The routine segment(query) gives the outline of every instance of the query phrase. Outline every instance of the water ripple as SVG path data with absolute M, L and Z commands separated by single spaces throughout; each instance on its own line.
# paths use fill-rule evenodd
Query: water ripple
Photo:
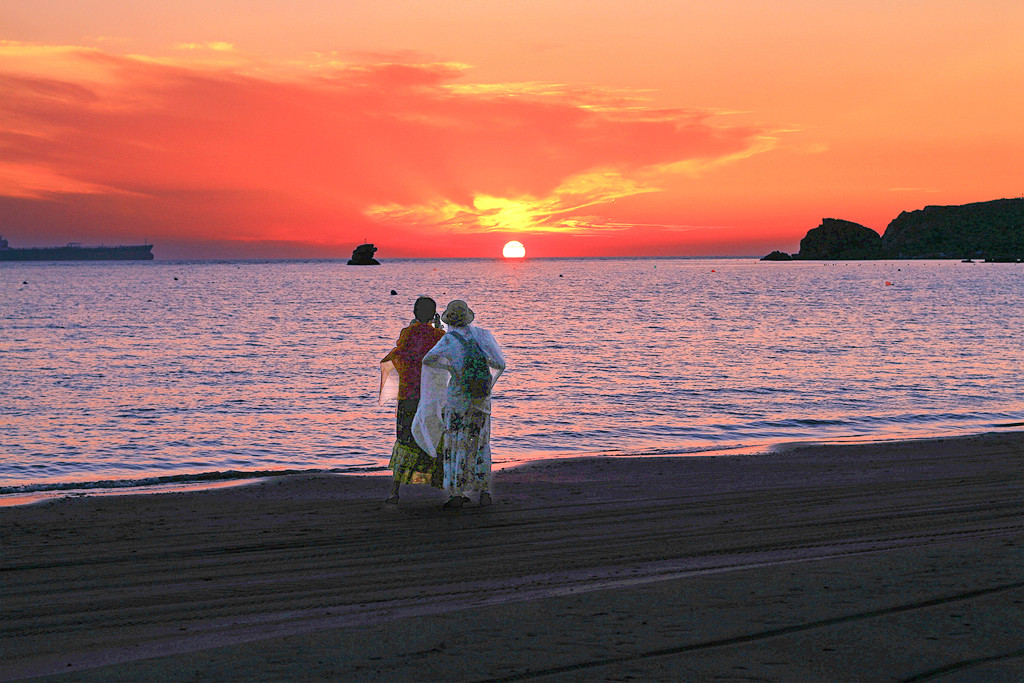
M 419 293 L 469 300 L 481 325 L 492 330 L 505 349 L 510 368 L 495 390 L 493 448 L 498 466 L 546 454 L 691 452 L 805 439 L 912 436 L 1024 426 L 1024 388 L 1016 320 L 1024 308 L 1024 270 L 1012 263 L 967 267 L 957 262 L 759 263 L 748 260 L 397 261 L 375 268 L 350 268 L 339 262 L 182 262 L 47 264 L 0 264 L 4 415 L 0 431 L 0 489 L 116 480 L 133 481 L 284 470 L 377 471 L 388 461 L 394 429 L 392 408 L 376 406 L 377 364 L 411 316 L 412 302 Z M 14 286 L 30 278 L 33 288 Z

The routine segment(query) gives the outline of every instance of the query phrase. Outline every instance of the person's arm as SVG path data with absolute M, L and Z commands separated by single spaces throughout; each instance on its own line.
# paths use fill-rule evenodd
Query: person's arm
M 425 355 L 422 362 L 423 365 L 435 368 L 442 368 L 450 370 L 450 366 L 445 358 L 441 355 L 433 352 L 433 350 Z
M 401 332 L 399 338 L 395 346 L 381 361 L 382 363 L 390 361 L 393 362 L 399 354 L 399 350 L 402 343 L 402 335 Z
M 429 367 L 446 370 L 450 372 L 452 371 L 451 363 L 446 354 L 447 344 L 451 342 L 443 336 L 425 355 L 422 360 L 422 365 Z
M 410 363 L 408 356 L 409 338 L 411 332 L 410 328 L 404 328 L 401 332 L 395 348 L 392 353 L 392 360 L 397 370 L 401 373 L 405 373 Z
M 487 353 L 489 366 L 498 371 L 504 371 L 506 367 L 506 363 L 500 347 L 492 334 L 489 330 L 485 330 L 487 344 L 489 348 L 489 353 Z

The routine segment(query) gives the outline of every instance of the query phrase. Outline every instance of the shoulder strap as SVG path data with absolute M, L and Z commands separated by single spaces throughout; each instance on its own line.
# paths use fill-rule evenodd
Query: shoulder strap
M 449 333 L 456 339 L 464 345 L 462 346 L 468 347 L 472 344 L 478 346 L 479 348 L 479 344 L 472 338 L 468 339 L 465 339 L 461 336 L 453 333 Z

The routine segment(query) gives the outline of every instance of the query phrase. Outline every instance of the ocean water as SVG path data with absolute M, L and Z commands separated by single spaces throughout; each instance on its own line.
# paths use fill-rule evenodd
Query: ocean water
M 690 453 L 767 447 L 781 442 L 950 435 L 988 431 L 1024 423 L 1024 379 L 1019 318 L 1024 309 L 1024 265 L 936 261 L 767 263 L 743 260 L 629 259 L 530 259 L 522 260 L 398 260 L 376 267 L 348 267 L 342 261 L 209 262 L 2 263 L 0 271 L 0 496 L 43 489 L 223 479 L 290 470 L 383 471 L 394 439 L 393 406 L 378 407 L 379 363 L 409 320 L 416 295 L 466 299 L 504 348 L 509 367 L 495 389 L 492 446 L 496 468 L 541 457 L 612 454 Z

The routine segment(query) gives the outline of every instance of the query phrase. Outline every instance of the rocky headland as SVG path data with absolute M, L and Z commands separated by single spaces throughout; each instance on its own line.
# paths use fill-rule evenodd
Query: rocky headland
M 928 206 L 922 209 L 902 213 L 890 222 L 882 235 L 863 225 L 834 218 L 825 218 L 819 226 L 809 231 L 801 241 L 799 252 L 791 255 L 791 259 L 804 260 L 926 259 L 982 259 L 990 261 L 1021 261 L 1024 257 L 1024 197 L 950 206 Z M 775 251 L 761 259 L 772 261 L 787 260 L 785 252 Z

